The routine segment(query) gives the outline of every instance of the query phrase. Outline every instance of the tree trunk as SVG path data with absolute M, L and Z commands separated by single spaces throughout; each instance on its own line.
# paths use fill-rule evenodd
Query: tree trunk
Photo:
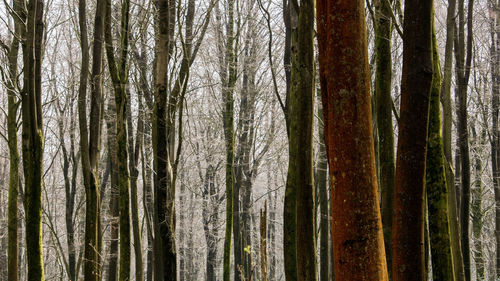
M 490 145 L 491 145 L 491 161 L 493 182 L 495 201 L 495 236 L 496 256 L 495 267 L 496 271 L 495 276 L 496 280 L 500 278 L 500 165 L 499 161 L 500 151 L 500 136 L 498 120 L 499 116 L 500 96 L 500 75 L 499 71 L 500 61 L 500 21 L 498 16 L 500 16 L 500 12 L 497 8 L 495 19 L 490 22 L 490 27 L 491 45 L 490 50 L 491 64 L 490 69 L 492 80 L 492 109 L 491 107 L 492 115 L 492 137 Z M 497 7 L 497 1 L 489 1 L 490 8 Z
M 172 163 L 169 138 L 169 126 L 170 122 L 167 102 L 168 94 L 168 67 L 170 55 L 170 51 L 173 45 L 173 31 L 175 20 L 175 15 L 171 15 L 173 10 L 175 14 L 175 4 L 172 0 L 162 0 L 158 2 L 158 18 L 157 39 L 155 99 L 153 111 L 153 126 L 152 137 L 154 156 L 154 196 L 154 217 L 153 222 L 155 234 L 154 245 L 154 276 L 157 281 L 164 281 L 177 280 L 175 234 L 175 221 L 174 204 L 175 200 L 174 183 L 174 177 L 172 169 Z
M 433 280 L 454 281 L 454 275 L 452 258 L 450 234 L 448 210 L 448 194 L 445 171 L 443 146 L 441 138 L 440 96 L 441 78 L 437 45 L 433 19 L 432 33 L 433 55 L 433 76 L 430 101 L 428 132 L 427 154 L 426 165 L 426 189 L 428 213 L 428 218 L 430 242 Z
M 260 215 L 260 248 L 261 268 L 261 276 L 260 280 L 264 281 L 268 281 L 267 274 L 267 200 L 264 207 L 264 211 L 261 210 Z
M 19 189 L 19 164 L 18 137 L 17 116 L 18 102 L 14 85 L 17 81 L 18 69 L 19 37 L 21 34 L 21 24 L 13 14 L 15 33 L 12 40 L 8 54 L 9 70 L 9 81 L 7 84 L 8 106 L 7 121 L 8 145 L 9 151 L 9 184 L 8 207 L 8 243 L 7 266 L 8 281 L 18 281 L 18 252 L 19 247 L 18 236 L 18 211 Z M 22 2 L 18 0 L 14 0 L 12 9 L 19 15 L 21 14 Z
M 78 103 L 80 134 L 80 146 L 82 165 L 82 171 L 86 196 L 85 238 L 84 263 L 84 279 L 90 281 L 95 281 L 100 280 L 101 272 L 100 256 L 102 241 L 101 232 L 100 209 L 99 157 L 101 130 L 101 118 L 102 97 L 101 88 L 102 54 L 104 27 L 103 19 L 105 10 L 105 0 L 101 0 L 97 2 L 94 28 L 94 39 L 92 59 L 90 113 L 90 122 L 87 124 L 87 80 L 89 59 L 87 34 L 86 25 L 86 1 L 82 0 L 79 3 L 79 20 L 81 37 L 80 41 L 82 52 L 82 62 Z
M 450 228 L 450 236 L 452 244 L 453 265 L 456 281 L 464 281 L 465 276 L 463 262 L 459 230 L 457 198 L 455 183 L 455 176 L 453 171 L 452 142 L 452 122 L 453 117 L 451 95 L 452 70 L 453 54 L 453 46 L 455 26 L 456 0 L 448 0 L 447 23 L 445 54 L 443 77 L 443 81 L 441 91 L 441 98 L 443 114 L 442 137 L 444 148 L 446 175 L 448 194 L 448 204 Z
M 468 137 L 467 95 L 467 91 L 472 57 L 472 30 L 473 0 L 469 0 L 468 4 L 467 27 L 467 40 L 465 37 L 465 21 L 464 0 L 459 0 L 458 5 L 458 23 L 457 38 L 455 38 L 455 48 L 458 104 L 457 108 L 458 128 L 457 133 L 460 153 L 461 173 L 461 190 L 460 209 L 461 242 L 465 273 L 465 280 L 471 280 L 469 238 L 470 212 L 470 163 Z
M 368 55 L 364 6 L 363 1 L 337 2 L 333 3 L 323 0 L 317 6 L 320 77 L 325 125 L 325 141 L 327 148 L 332 191 L 332 227 L 334 251 L 334 271 L 336 280 L 388 280 L 380 209 L 379 208 L 371 114 L 371 104 L 369 83 Z M 336 69 L 341 71 L 334 75 L 330 74 Z M 335 33 L 330 32 L 331 29 L 339 31 Z M 340 9 L 344 13 L 337 13 Z
M 28 271 L 27 281 L 44 280 L 44 274 L 42 254 L 42 194 L 43 150 L 42 92 L 41 79 L 42 42 L 44 29 L 43 14 L 44 2 L 40 0 L 32 0 L 27 3 L 27 13 L 24 20 L 27 24 L 22 43 L 24 70 L 23 74 L 24 84 L 24 90 L 21 97 L 22 115 L 22 149 L 25 184 L 24 204 L 26 221 L 26 250 Z
M 313 44 L 314 2 L 310 0 L 302 0 L 299 7 L 292 3 L 292 12 L 298 16 L 297 22 L 292 23 L 292 52 L 290 100 L 290 109 L 289 113 L 290 123 L 289 154 L 289 161 L 287 181 L 287 185 L 296 192 L 295 210 L 296 216 L 296 267 L 298 281 L 304 281 L 317 280 L 314 211 L 313 155 L 312 140 L 314 103 L 314 71 Z
M 401 87 L 401 100 L 398 145 L 396 167 L 395 194 L 393 224 L 393 266 L 393 281 L 413 280 L 424 281 L 426 268 L 424 257 L 424 186 L 429 104 L 433 71 L 432 64 L 431 28 L 433 0 L 423 0 L 421 1 L 406 1 L 404 11 L 403 62 L 403 67 Z
M 376 14 L 376 33 L 375 37 L 376 53 L 376 71 L 375 86 L 377 123 L 379 143 L 380 180 L 381 200 L 381 211 L 386 255 L 389 274 L 390 274 L 392 261 L 391 257 L 392 245 L 392 224 L 395 174 L 394 157 L 394 137 L 392 117 L 392 98 L 391 94 L 392 86 L 392 64 L 391 41 L 392 26 L 391 17 L 391 6 L 389 0 L 379 0 L 375 2 Z
M 223 263 L 223 281 L 230 281 L 230 267 L 231 239 L 233 228 L 233 207 L 239 202 L 234 202 L 233 188 L 234 182 L 234 126 L 234 99 L 233 94 L 236 81 L 237 66 L 236 45 L 234 31 L 234 0 L 227 0 L 227 12 L 226 35 L 225 50 L 219 48 L 221 53 L 222 61 L 220 66 L 221 70 L 221 80 L 223 87 L 223 101 L 224 103 L 222 116 L 223 120 L 224 136 L 226 159 L 225 177 L 226 189 L 226 225 L 224 242 Z M 239 277 L 235 273 L 235 281 Z M 222 45 L 222 41 L 217 43 Z M 217 39 L 222 40 L 222 38 Z
M 482 151 L 486 134 L 484 130 L 483 133 L 480 137 L 480 141 L 475 143 L 476 147 L 476 151 L 474 168 L 475 172 L 475 183 L 471 193 L 472 199 L 471 209 L 472 221 L 472 231 L 474 239 L 474 258 L 476 270 L 476 280 L 484 280 L 485 276 L 485 261 L 483 252 L 482 235 L 483 216 L 482 203 L 483 186 L 481 177 L 482 175 L 482 170 L 483 166 L 481 158 Z M 478 139 L 474 127 L 472 130 L 473 135 L 473 139 Z

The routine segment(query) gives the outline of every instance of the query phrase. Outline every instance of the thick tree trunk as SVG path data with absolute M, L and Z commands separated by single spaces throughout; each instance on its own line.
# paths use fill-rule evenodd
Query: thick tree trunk
M 363 1 L 346 1 L 333 3 L 323 0 L 317 6 L 320 77 L 325 123 L 325 139 L 328 157 L 332 190 L 332 227 L 334 251 L 334 268 L 336 280 L 388 280 L 380 209 L 379 209 L 371 115 L 371 104 L 369 83 L 368 56 L 364 5 Z M 331 29 L 339 30 L 332 34 Z
M 433 0 L 422 0 L 420 1 L 406 1 L 404 11 L 403 62 L 403 69 L 401 87 L 401 100 L 397 159 L 396 166 L 395 194 L 393 224 L 393 281 L 400 281 L 407 280 L 424 281 L 426 269 L 424 255 L 424 182 L 427 140 L 427 132 L 429 105 L 433 70 L 432 63 L 431 27 Z
M 440 96 L 441 80 L 438 51 L 433 20 L 433 32 L 432 36 L 433 52 L 433 76 L 431 92 L 428 129 L 427 157 L 426 162 L 426 188 L 429 230 L 432 265 L 432 272 L 433 280 L 454 281 L 454 275 L 452 257 L 450 234 L 448 208 L 448 194 L 445 171 L 443 146 L 441 138 Z

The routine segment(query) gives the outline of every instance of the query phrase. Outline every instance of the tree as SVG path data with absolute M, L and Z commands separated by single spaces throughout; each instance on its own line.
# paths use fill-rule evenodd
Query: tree
M 223 120 L 224 137 L 226 156 L 225 180 L 226 182 L 226 225 L 224 241 L 223 264 L 223 281 L 230 281 L 230 265 L 231 239 L 233 228 L 233 212 L 234 198 L 233 193 L 234 175 L 233 171 L 234 157 L 234 99 L 233 95 L 237 72 L 237 56 L 234 54 L 237 49 L 237 41 L 235 41 L 234 28 L 234 4 L 235 0 L 227 0 L 227 13 L 226 34 L 227 40 L 225 44 L 225 51 L 222 47 L 221 29 L 218 33 L 219 52 L 221 52 L 220 60 L 220 71 L 222 86 L 222 95 L 224 104 L 222 116 Z M 220 15 L 218 14 L 218 22 L 220 22 Z
M 82 171 L 86 197 L 85 234 L 84 267 L 84 280 L 95 281 L 100 280 L 101 271 L 100 258 L 100 254 L 102 245 L 100 209 L 99 158 L 101 131 L 101 126 L 95 124 L 101 124 L 102 116 L 101 110 L 102 106 L 102 78 L 101 74 L 102 70 L 102 62 L 104 26 L 103 20 L 105 9 L 106 0 L 101 0 L 97 2 L 94 29 L 94 39 L 92 60 L 90 109 L 90 122 L 87 124 L 87 86 L 89 62 L 89 51 L 86 22 L 86 0 L 79 0 L 79 12 L 80 42 L 82 53 L 82 63 L 80 75 L 80 80 L 78 100 L 78 109 L 80 133 L 80 146 L 82 166 Z
M 118 179 L 118 185 L 119 229 L 120 235 L 119 280 L 125 281 L 130 279 L 130 210 L 130 185 L 129 162 L 127 141 L 128 135 L 127 131 L 128 101 L 127 89 L 128 77 L 127 59 L 129 46 L 129 35 L 130 29 L 129 25 L 130 1 L 123 1 L 122 5 L 120 31 L 121 37 L 119 51 L 120 54 L 118 62 L 115 58 L 113 46 L 113 40 L 111 32 L 111 0 L 106 0 L 105 27 L 105 31 L 106 51 L 109 71 L 113 86 L 115 96 L 116 110 L 116 152 Z M 136 265 L 141 266 L 136 271 L 138 279 L 142 279 L 142 255 L 136 256 L 137 260 Z
M 448 205 L 448 194 L 445 171 L 443 146 L 441 136 L 440 98 L 441 78 L 438 51 L 433 18 L 432 27 L 433 76 L 430 98 L 430 103 L 428 127 L 428 135 L 426 165 L 426 182 L 425 184 L 427 200 L 429 230 L 433 280 L 455 280 L 453 267 L 449 224 Z
M 399 131 L 397 151 L 393 227 L 393 281 L 412 280 L 424 280 L 426 270 L 424 258 L 424 183 L 429 105 L 433 70 L 432 65 L 431 28 L 433 0 L 422 0 L 420 1 L 406 1 L 404 9 L 403 60 L 403 68 L 401 86 L 401 97 Z
M 168 104 L 168 66 L 173 45 L 173 35 L 175 23 L 175 1 L 169 0 L 158 1 L 158 18 L 156 60 L 156 81 L 154 98 L 152 139 L 154 156 L 154 169 L 155 173 L 154 180 L 154 261 L 154 274 L 155 280 L 177 280 L 176 270 L 175 221 L 174 205 L 175 201 L 174 178 L 172 168 L 173 158 L 172 144 L 169 133 L 172 122 L 170 107 L 178 104 L 171 97 Z
M 327 150 L 332 191 L 332 237 L 334 248 L 334 271 L 336 280 L 388 280 L 380 211 L 378 201 L 374 146 L 371 122 L 371 106 L 369 84 L 368 55 L 364 6 L 363 1 L 346 1 L 332 3 L 324 0 L 318 2 L 317 8 L 320 79 L 325 126 L 325 142 Z M 339 31 L 332 33 L 331 29 Z M 334 76 L 331 71 L 337 71 Z
M 385 247 L 389 273 L 390 272 L 392 244 L 392 225 L 395 171 L 394 160 L 394 137 L 392 117 L 392 106 L 393 102 L 391 94 L 392 86 L 392 55 L 391 44 L 392 24 L 391 15 L 392 11 L 391 2 L 387 0 L 378 0 L 375 3 L 376 14 L 375 12 L 376 22 L 375 26 L 376 70 L 375 84 L 376 106 L 376 116 L 379 144 L 380 177 L 381 201 L 381 210 Z
M 474 0 L 468 0 L 467 27 L 467 39 L 465 36 L 465 24 L 466 20 L 464 8 L 464 0 L 458 0 L 458 24 L 457 35 L 454 40 L 454 45 L 456 65 L 457 89 L 458 105 L 457 110 L 458 126 L 457 130 L 458 136 L 461 178 L 461 200 L 460 211 L 461 242 L 465 273 L 465 280 L 471 280 L 469 228 L 470 224 L 470 165 L 469 146 L 468 127 L 467 104 L 467 91 L 472 58 L 472 24 L 473 8 Z
M 25 183 L 24 205 L 26 216 L 26 241 L 28 272 L 27 281 L 44 280 L 44 274 L 42 248 L 42 197 L 43 139 L 42 98 L 41 73 L 42 53 L 42 44 L 44 29 L 43 17 L 44 5 L 43 0 L 32 0 L 27 3 L 27 10 L 21 14 L 22 19 L 26 24 L 26 28 L 23 32 L 22 41 L 24 71 L 23 75 L 24 85 L 21 93 L 22 129 L 22 153 Z
M 446 24 L 446 40 L 443 78 L 440 98 L 441 100 L 443 113 L 442 136 L 445 160 L 446 178 L 448 191 L 448 204 L 450 228 L 450 233 L 452 244 L 452 249 L 455 277 L 458 281 L 463 281 L 465 277 L 460 237 L 460 233 L 458 219 L 457 196 L 455 185 L 455 177 L 452 166 L 453 159 L 452 156 L 452 122 L 453 117 L 451 97 L 452 68 L 453 58 L 453 45 L 455 33 L 456 4 L 456 0 L 449 0 L 448 4 Z
M 295 239 L 297 281 L 317 280 L 316 263 L 316 247 L 314 213 L 314 193 L 312 140 L 314 101 L 314 72 L 313 44 L 314 2 L 310 0 L 302 0 L 300 5 L 296 2 L 291 2 L 291 13 L 297 16 L 297 22 L 292 24 L 292 34 L 291 67 L 290 106 L 288 113 L 290 119 L 289 150 L 289 162 L 287 180 L 287 187 L 296 192 L 295 203 L 295 216 L 296 220 Z
M 17 120 L 18 116 L 19 101 L 16 95 L 18 86 L 18 61 L 20 37 L 22 30 L 21 23 L 17 20 L 16 15 L 21 15 L 22 8 L 20 0 L 13 1 L 12 14 L 14 21 L 14 32 L 11 43 L 7 50 L 8 64 L 8 70 L 9 74 L 6 82 L 7 88 L 8 104 L 7 125 L 9 156 L 9 184 L 8 207 L 8 232 L 7 277 L 9 281 L 18 281 L 18 211 L 19 189 L 19 169 L 18 132 L 18 124 Z

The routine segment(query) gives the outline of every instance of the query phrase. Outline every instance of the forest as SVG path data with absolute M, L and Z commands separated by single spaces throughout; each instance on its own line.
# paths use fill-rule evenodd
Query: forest
M 500 0 L 4 0 L 0 2 L 0 281 L 129 281 L 500 281 Z

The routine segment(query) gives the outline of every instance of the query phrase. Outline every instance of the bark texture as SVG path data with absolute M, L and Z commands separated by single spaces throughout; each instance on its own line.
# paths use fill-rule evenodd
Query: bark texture
M 433 0 L 421 0 L 419 1 L 405 1 L 404 16 L 403 55 L 403 67 L 401 87 L 401 99 L 399 129 L 397 152 L 393 225 L 393 281 L 400 281 L 407 280 L 424 281 L 426 270 L 424 255 L 424 188 L 428 117 L 433 68 L 432 63 L 431 32 L 431 25 Z
M 388 280 L 381 217 L 378 200 L 378 188 L 375 164 L 374 143 L 372 130 L 367 41 L 364 5 L 363 1 L 346 1 L 334 2 L 323 0 L 317 2 L 318 36 L 321 86 L 325 124 L 325 139 L 330 170 L 330 182 L 332 189 L 332 236 L 334 251 L 334 271 L 336 280 Z

